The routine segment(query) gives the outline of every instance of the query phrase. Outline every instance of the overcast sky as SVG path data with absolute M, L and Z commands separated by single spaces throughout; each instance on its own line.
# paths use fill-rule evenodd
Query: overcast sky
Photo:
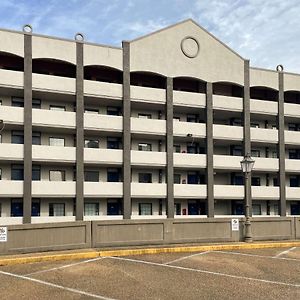
M 162 28 L 188 18 L 192 18 L 201 25 L 245 58 L 250 58 L 252 66 L 275 69 L 276 65 L 281 64 L 285 66 L 285 71 L 300 73 L 300 0 L 294 0 L 108 0 L 0 0 L 0 27 L 4 28 L 20 30 L 24 24 L 31 24 L 35 33 L 44 34 L 69 38 L 73 38 L 76 32 L 83 32 L 87 41 L 117 46 L 121 46 L 121 40 L 129 40 Z

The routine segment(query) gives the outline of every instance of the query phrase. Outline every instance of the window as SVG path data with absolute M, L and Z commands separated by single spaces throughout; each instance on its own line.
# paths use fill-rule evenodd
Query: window
M 12 131 L 12 133 L 11 140 L 12 144 L 24 144 L 24 132 L 22 131 Z
M 2 106 L 2 100 L 0 100 L 0 106 Z
M 230 125 L 235 126 L 242 126 L 242 120 L 241 119 L 237 119 L 234 118 L 230 119 Z
M 151 119 L 152 119 L 152 115 L 150 114 L 139 113 L 138 116 L 138 118 Z
M 174 206 L 174 210 L 176 215 L 181 215 L 181 203 L 175 203 Z
M 260 157 L 260 150 L 251 150 L 251 156 L 254 157 Z
M 300 128 L 299 124 L 289 123 L 288 126 L 288 130 L 291 131 L 299 131 L 300 129 Z
M 107 107 L 107 115 L 119 116 L 120 114 L 120 108 L 116 107 Z
M 59 111 L 66 111 L 66 107 L 64 106 L 52 105 L 51 104 L 49 108 L 50 110 Z
M 300 184 L 299 176 L 290 176 L 290 187 L 298 187 L 300 186 L 299 182 Z
M 188 184 L 198 184 L 199 182 L 199 174 L 198 176 L 197 172 L 189 172 L 187 176 L 187 180 Z
M 234 185 L 243 185 L 244 183 L 244 177 L 241 175 L 232 174 L 231 177 L 231 184 Z
M 193 154 L 197 154 L 198 150 L 197 152 L 197 145 L 194 143 L 187 143 L 187 153 Z
M 138 150 L 141 151 L 152 151 L 152 145 L 149 143 L 139 143 L 138 146 Z
M 119 169 L 111 168 L 110 167 L 107 171 L 107 182 L 119 182 L 120 180 L 120 173 Z
M 32 108 L 35 109 L 40 109 L 41 107 L 41 100 L 39 99 L 32 99 Z
M 11 202 L 11 217 L 22 217 L 23 215 L 23 204 L 22 199 L 12 199 Z
M 181 174 L 174 174 L 174 184 L 180 184 L 181 182 Z
M 98 114 L 99 112 L 99 110 L 98 109 L 90 108 L 86 108 L 84 111 L 85 113 Z
M 63 203 L 50 203 L 49 206 L 49 216 L 65 216 L 65 204 Z
M 259 128 L 259 124 L 255 123 L 250 123 L 250 127 L 255 128 Z
M 139 183 L 152 183 L 152 174 L 150 173 L 139 173 L 138 175 L 139 179 Z
M 174 145 L 173 148 L 174 153 L 180 153 L 181 149 L 180 145 Z
M 191 122 L 196 123 L 198 122 L 198 116 L 194 114 L 188 114 L 187 117 L 187 122 Z
M 84 215 L 87 216 L 95 216 L 99 215 L 99 203 L 85 203 L 84 206 Z
M 50 137 L 49 140 L 49 145 L 52 146 L 60 146 L 64 147 L 65 145 L 65 139 L 63 138 L 54 137 Z
M 2 180 L 2 169 L 0 167 L 0 180 Z
M 260 182 L 260 177 L 251 177 L 251 182 L 252 186 L 260 186 L 261 185 Z
M 240 146 L 231 146 L 230 149 L 230 154 L 233 156 L 242 156 L 242 147 Z
M 50 170 L 49 173 L 49 180 L 52 181 L 65 181 L 65 171 L 63 170 Z
M 139 215 L 152 215 L 152 203 L 139 203 Z
M 24 107 L 24 100 L 23 98 L 13 97 L 12 98 L 12 106 L 17 107 Z
M 31 215 L 34 216 L 40 216 L 40 201 L 39 199 L 36 199 L 32 200 L 32 211 Z
M 35 145 L 41 145 L 41 133 L 39 132 L 32 132 L 32 144 Z
M 32 179 L 33 181 L 37 181 L 41 180 L 40 176 L 41 174 L 41 167 L 38 165 L 33 165 L 32 168 Z
M 290 208 L 291 206 L 291 215 L 300 215 L 300 204 L 296 202 L 292 203 L 291 202 Z
M 99 182 L 99 171 L 85 171 L 84 174 L 84 181 L 91 182 Z
M 118 199 L 111 199 L 107 200 L 107 215 L 121 215 L 122 213 L 122 208 L 121 201 Z
M 279 186 L 279 181 L 277 177 L 273 178 L 273 186 Z
M 85 140 L 84 144 L 85 148 L 99 148 L 99 140 L 93 139 L 85 139 Z
M 11 180 L 24 180 L 24 170 L 23 165 L 12 165 L 11 170 Z
M 253 204 L 252 207 L 252 214 L 255 215 L 261 215 L 261 205 L 259 204 Z
M 273 158 L 278 158 L 277 151 L 272 151 L 271 156 Z
M 109 137 L 107 139 L 107 149 L 120 149 L 120 140 L 119 138 Z

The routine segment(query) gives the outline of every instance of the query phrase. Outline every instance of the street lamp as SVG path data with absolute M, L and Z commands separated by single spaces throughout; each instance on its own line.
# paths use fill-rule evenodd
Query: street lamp
M 249 179 L 249 175 L 251 172 L 255 162 L 251 157 L 249 153 L 247 153 L 244 157 L 244 159 L 240 162 L 242 171 L 244 173 L 245 183 L 245 218 L 246 216 L 245 225 L 245 242 L 251 242 L 253 241 L 251 227 L 250 216 L 250 212 L 249 205 L 250 197 L 249 190 L 250 192 Z

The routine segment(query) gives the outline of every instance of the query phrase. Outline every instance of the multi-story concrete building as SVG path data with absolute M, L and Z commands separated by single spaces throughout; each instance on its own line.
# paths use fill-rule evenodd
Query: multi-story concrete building
M 300 74 L 285 73 L 280 65 L 275 71 L 250 67 L 249 62 L 190 19 L 133 41 L 124 41 L 121 48 L 84 42 L 82 34 L 77 34 L 74 40 L 61 39 L 32 33 L 30 26 L 25 26 L 23 32 L 0 30 L 0 119 L 3 120 L 0 149 L 0 224 L 13 224 L 100 219 L 217 217 L 243 214 L 244 184 L 240 166 L 244 153 L 250 153 L 255 160 L 251 189 L 252 215 L 300 215 Z

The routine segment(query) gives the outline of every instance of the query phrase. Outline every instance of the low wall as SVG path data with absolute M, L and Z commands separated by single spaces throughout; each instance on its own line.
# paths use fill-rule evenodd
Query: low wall
M 7 237 L 7 242 L 0 242 L 0 253 L 19 252 L 32 252 L 54 250 L 74 249 L 91 247 L 91 226 L 90 222 L 65 222 L 63 223 L 31 224 L 17 225 L 6 226 L 8 230 Z
M 84 221 L 57 223 L 13 225 L 7 226 L 8 230 L 7 242 L 0 242 L 0 253 L 34 252 L 41 251 L 74 249 L 94 247 L 95 248 L 121 246 L 166 244 L 185 243 L 214 242 L 234 242 L 243 241 L 244 237 L 244 218 L 239 218 L 239 231 L 232 231 L 231 224 L 231 218 L 200 218 L 198 219 L 126 220 L 94 221 Z M 289 240 L 300 239 L 300 218 L 292 217 L 257 217 L 251 219 L 253 238 L 255 240 Z

